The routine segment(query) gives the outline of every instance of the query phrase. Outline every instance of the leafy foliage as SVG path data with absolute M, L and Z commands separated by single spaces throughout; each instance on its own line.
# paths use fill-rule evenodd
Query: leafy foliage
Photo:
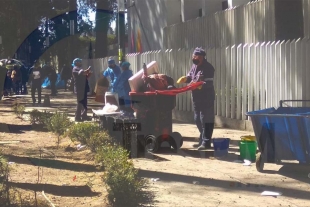
M 112 140 L 110 136 L 106 131 L 101 131 L 103 132 L 97 132 L 93 133 L 87 141 L 87 145 L 91 150 L 92 152 L 96 152 L 98 148 L 100 148 L 102 146 L 112 144 Z
M 128 152 L 120 146 L 113 144 L 109 144 L 99 147 L 96 155 L 96 161 L 103 164 L 105 170 L 105 174 L 103 178 L 107 188 L 108 194 L 108 199 L 111 204 L 118 206 L 137 206 L 140 200 L 143 196 L 143 190 L 146 186 L 146 181 L 138 177 L 138 173 L 133 164 L 132 161 L 128 160 Z
M 22 118 L 23 115 L 25 110 L 25 106 L 21 104 L 18 102 L 14 102 L 12 106 L 13 113 L 14 112 L 17 116 L 18 118 Z
M 61 136 L 65 134 L 65 133 L 72 124 L 72 123 L 69 118 L 67 113 L 56 111 L 48 120 L 46 124 L 47 124 L 47 129 L 52 132 L 56 134 L 58 136 L 57 139 L 57 145 L 58 147 L 61 139 Z
M 32 125 L 35 124 L 46 125 L 51 117 L 52 117 L 53 114 L 50 112 L 46 111 L 42 112 L 36 109 L 35 109 L 31 111 L 29 115 L 30 122 Z
M 100 131 L 99 126 L 92 123 L 79 123 L 72 125 L 69 129 L 67 133 L 68 137 L 72 140 L 70 141 L 78 141 L 82 143 L 80 144 L 87 144 L 88 141 L 93 134 Z

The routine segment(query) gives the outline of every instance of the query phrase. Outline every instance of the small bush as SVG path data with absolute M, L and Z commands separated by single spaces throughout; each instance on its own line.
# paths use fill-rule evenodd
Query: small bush
M 73 124 L 70 128 L 67 134 L 71 141 L 78 141 L 82 143 L 80 144 L 87 144 L 88 141 L 92 135 L 93 134 L 100 131 L 100 129 L 98 125 L 91 123 L 76 123 L 78 124 Z
M 108 199 L 111 204 L 118 206 L 137 206 L 139 202 L 143 196 L 143 190 L 146 186 L 146 182 L 138 177 L 138 173 L 134 166 L 132 162 L 128 160 L 128 152 L 121 147 L 113 144 L 107 144 L 109 145 L 104 145 L 98 148 L 96 156 L 96 161 L 103 164 L 105 170 L 105 174 L 103 178 L 107 188 L 108 194 Z
M 18 102 L 14 102 L 12 106 L 13 113 L 14 112 L 17 116 L 18 118 L 22 118 L 23 115 L 25 110 L 25 106 L 21 104 Z
M 96 152 L 98 148 L 104 145 L 112 144 L 112 140 L 108 133 L 105 131 L 101 131 L 103 132 L 97 132 L 93 133 L 89 139 L 87 141 L 87 145 L 91 150 L 92 152 Z
M 7 162 L 7 161 L 1 154 L 0 157 L 0 206 L 3 206 L 8 203 L 10 198 L 9 193 L 9 188 L 7 184 L 9 175 L 9 168 Z
M 60 140 L 62 135 L 64 135 L 67 130 L 72 124 L 72 123 L 69 118 L 67 113 L 57 111 L 46 121 L 47 129 L 57 135 L 57 146 L 59 146 Z
M 47 111 L 41 112 L 36 109 L 35 109 L 31 111 L 29 115 L 29 118 L 32 125 L 37 124 L 39 124 L 46 125 L 51 117 L 52 117 L 53 114 L 52 113 Z

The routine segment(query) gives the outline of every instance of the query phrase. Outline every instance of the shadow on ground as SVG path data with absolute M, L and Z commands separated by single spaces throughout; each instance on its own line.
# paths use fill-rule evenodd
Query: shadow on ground
M 12 155 L 6 155 L 4 154 L 3 156 L 8 158 L 8 161 L 17 163 L 22 164 L 38 166 L 50 168 L 66 170 L 74 171 L 79 172 L 97 172 L 99 171 L 95 166 L 87 164 L 76 163 L 72 163 L 58 160 L 54 159 L 48 159 L 42 158 L 42 159 L 31 157 L 24 157 Z
M 27 190 L 38 191 L 43 191 L 46 193 L 51 194 L 56 196 L 75 197 L 87 197 L 98 196 L 102 193 L 94 192 L 92 191 L 89 186 L 62 186 L 50 184 L 41 184 L 25 183 L 9 182 L 9 185 L 13 187 Z
M 151 178 L 159 178 L 158 183 L 165 183 L 165 185 L 169 185 L 169 182 L 178 182 L 185 183 L 193 185 L 193 181 L 198 181 L 199 185 L 210 187 L 215 187 L 221 189 L 225 191 L 229 190 L 229 191 L 237 193 L 245 193 L 250 192 L 255 193 L 259 196 L 261 192 L 266 191 L 271 191 L 282 192 L 284 196 L 290 197 L 296 199 L 309 199 L 309 191 L 305 191 L 303 190 L 284 187 L 275 187 L 271 185 L 260 185 L 253 183 L 247 182 L 247 185 L 235 181 L 219 180 L 211 178 L 204 178 L 195 176 L 183 175 L 155 171 L 143 170 L 139 170 L 139 176 L 150 179 Z
M 10 133 L 19 134 L 24 133 L 28 131 L 34 131 L 43 132 L 47 132 L 48 130 L 41 125 L 24 125 L 12 124 L 0 123 L 0 132 Z

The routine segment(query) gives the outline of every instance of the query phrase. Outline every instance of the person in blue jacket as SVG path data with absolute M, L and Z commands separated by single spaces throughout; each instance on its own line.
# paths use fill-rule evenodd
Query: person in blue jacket
M 118 78 L 116 80 L 114 84 L 114 92 L 118 93 L 120 109 L 127 112 L 132 112 L 131 108 L 131 103 L 129 93 L 131 90 L 128 80 L 129 78 L 133 76 L 133 74 L 132 70 L 129 69 L 130 65 L 130 63 L 128 62 L 124 62 L 121 64 L 122 72 Z
M 108 68 L 103 72 L 103 76 L 110 79 L 110 85 L 109 89 L 111 92 L 115 92 L 114 90 L 114 86 L 116 79 L 120 76 L 121 72 L 121 71 L 120 67 L 115 64 L 115 60 L 114 60 L 110 58 L 108 61 Z

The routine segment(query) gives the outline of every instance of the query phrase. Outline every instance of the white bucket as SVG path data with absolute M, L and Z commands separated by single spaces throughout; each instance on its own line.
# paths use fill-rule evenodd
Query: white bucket
M 119 107 L 119 101 L 118 94 L 116 93 L 110 92 L 106 92 L 105 95 L 105 101 L 106 105 L 108 103 L 112 105 L 115 105 Z

